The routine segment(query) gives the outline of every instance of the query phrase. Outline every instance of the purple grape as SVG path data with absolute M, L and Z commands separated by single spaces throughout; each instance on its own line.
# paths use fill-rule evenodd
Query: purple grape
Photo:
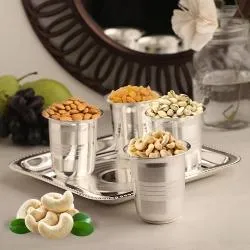
M 38 108 L 42 108 L 44 104 L 44 98 L 41 96 L 36 96 L 34 97 L 33 97 L 29 100 L 28 107 L 31 108 L 37 109 Z
M 9 124 L 9 130 L 12 134 L 18 132 L 20 130 L 21 126 L 20 122 L 17 120 L 11 120 Z
M 26 89 L 20 90 L 16 92 L 17 97 L 18 96 L 21 96 L 25 98 L 31 98 L 35 96 L 35 93 L 33 89 L 32 88 L 28 88 Z
M 14 144 L 21 145 L 27 145 L 27 138 L 25 133 L 13 133 L 11 139 L 12 137 L 12 141 Z
M 0 116 L 0 137 L 5 138 L 9 136 L 10 132 L 8 127 L 8 123 L 6 117 L 4 116 Z
M 39 145 L 41 142 L 41 131 L 37 128 L 33 129 L 34 128 L 29 129 L 28 138 L 27 137 L 29 145 Z
M 30 109 L 28 109 L 23 115 L 22 117 L 24 121 L 28 124 L 36 124 L 38 120 L 37 117 L 36 112 L 35 114 L 34 110 Z

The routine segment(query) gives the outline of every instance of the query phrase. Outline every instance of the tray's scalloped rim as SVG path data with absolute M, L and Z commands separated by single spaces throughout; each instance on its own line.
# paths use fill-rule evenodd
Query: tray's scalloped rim
M 134 193 L 133 191 L 122 194 L 118 194 L 117 196 L 104 196 L 96 194 L 91 193 L 87 190 L 83 189 L 83 192 L 78 191 L 65 185 L 61 182 L 56 180 L 52 181 L 50 179 L 31 171 L 23 170 L 21 165 L 19 165 L 20 162 L 26 159 L 43 154 L 49 153 L 49 149 L 45 149 L 47 150 L 42 150 L 25 156 L 21 156 L 9 163 L 9 168 L 14 171 L 34 178 L 55 186 L 61 188 L 65 190 L 70 190 L 71 192 L 84 198 L 108 204 L 122 203 L 126 201 L 130 200 L 134 198 Z M 193 172 L 189 174 L 186 174 L 185 178 L 187 183 L 191 182 L 208 177 L 217 173 L 218 172 L 223 170 L 234 165 L 240 161 L 241 157 L 235 154 L 229 153 L 221 150 L 216 147 L 211 147 L 206 145 L 202 145 L 205 150 L 212 150 L 227 156 L 232 160 L 230 162 L 223 164 L 217 165 L 216 167 L 208 168 L 207 169 L 203 168 L 203 171 L 197 172 Z M 104 137 L 100 139 L 104 139 L 108 137 Z

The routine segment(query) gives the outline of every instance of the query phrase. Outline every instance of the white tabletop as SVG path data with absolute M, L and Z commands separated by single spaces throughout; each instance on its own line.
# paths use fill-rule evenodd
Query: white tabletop
M 8 229 L 8 221 L 14 217 L 21 203 L 29 198 L 39 198 L 47 192 L 62 192 L 62 190 L 26 176 L 11 171 L 8 167 L 9 162 L 20 156 L 41 150 L 41 147 L 16 147 L 7 140 L 0 140 L 0 195 L 1 199 L 0 214 L 0 250 L 6 250 L 19 249 L 17 250 L 74 249 L 99 250 L 103 249 L 120 250 L 136 250 L 140 249 L 147 250 L 215 250 L 219 249 L 232 250 L 250 250 L 250 157 L 249 153 L 250 143 L 249 137 L 250 129 L 243 130 L 226 132 L 210 131 L 204 131 L 204 144 L 213 145 L 227 151 L 240 155 L 242 159 L 240 163 L 212 177 L 188 184 L 186 188 L 185 207 L 182 219 L 172 224 L 158 225 L 150 225 L 143 222 L 137 217 L 133 201 L 118 205 L 104 205 L 75 196 L 75 204 L 77 208 L 90 214 L 95 222 L 96 230 L 90 237 L 80 237 L 70 236 L 63 240 L 57 241 L 46 240 L 35 234 L 18 235 L 11 233 Z M 107 124 L 102 133 L 107 133 L 111 129 Z

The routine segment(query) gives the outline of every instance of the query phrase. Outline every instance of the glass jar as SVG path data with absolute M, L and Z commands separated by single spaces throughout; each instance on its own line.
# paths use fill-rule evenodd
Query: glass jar
M 213 38 L 201 51 L 196 53 L 194 57 L 194 68 L 193 91 L 195 100 L 203 103 L 206 108 L 204 115 L 204 122 L 206 126 L 227 129 L 236 129 L 248 126 L 250 119 L 250 114 L 249 110 L 250 102 L 250 57 L 248 43 L 249 24 L 247 20 L 234 18 L 220 18 L 220 26 L 215 33 Z

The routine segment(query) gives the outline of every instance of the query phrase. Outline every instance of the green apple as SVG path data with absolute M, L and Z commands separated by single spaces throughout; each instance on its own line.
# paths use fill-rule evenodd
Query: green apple
M 24 83 L 21 87 L 21 89 L 31 88 L 35 91 L 36 95 L 38 95 L 43 96 L 45 101 L 44 108 L 46 108 L 49 106 L 54 103 L 63 101 L 67 99 L 72 96 L 68 88 L 67 88 L 61 83 L 57 81 L 50 79 L 39 79 L 39 80 L 31 82 Z

